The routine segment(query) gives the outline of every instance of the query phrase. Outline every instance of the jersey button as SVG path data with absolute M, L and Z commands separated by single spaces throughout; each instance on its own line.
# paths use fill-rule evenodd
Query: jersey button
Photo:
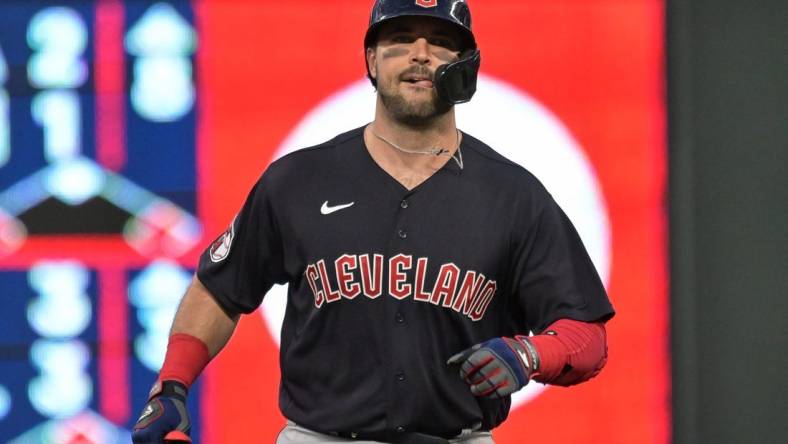
M 407 209 L 409 205 L 408 201 L 405 199 L 403 199 L 400 204 L 401 208 L 403 209 Z
M 404 433 L 405 432 L 405 428 L 403 426 L 400 426 L 396 427 L 396 432 L 400 433 Z
M 395 321 L 398 323 L 403 323 L 405 319 L 403 314 L 399 312 L 398 311 L 395 315 Z
M 406 377 L 404 373 L 402 372 L 400 372 L 396 374 L 396 377 L 397 381 L 401 382 L 405 381 Z
M 399 238 L 403 239 L 407 238 L 407 234 L 405 230 L 400 229 L 397 234 Z

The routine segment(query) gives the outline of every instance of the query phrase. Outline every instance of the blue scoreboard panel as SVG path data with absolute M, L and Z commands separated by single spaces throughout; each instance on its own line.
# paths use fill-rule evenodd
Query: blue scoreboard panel
M 103 443 L 130 442 L 129 431 L 163 360 L 168 330 L 177 303 L 191 277 L 196 247 L 202 238 L 202 227 L 196 216 L 195 122 L 197 98 L 193 58 L 198 44 L 190 2 L 95 1 L 63 2 L 18 0 L 0 4 L 0 311 L 0 443 Z M 189 402 L 199 403 L 201 389 L 196 385 Z M 199 420 L 191 435 L 200 440 Z

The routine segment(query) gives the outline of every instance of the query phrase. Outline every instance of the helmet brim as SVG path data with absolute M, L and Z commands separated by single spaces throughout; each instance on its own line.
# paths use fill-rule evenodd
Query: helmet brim
M 364 41 L 365 48 L 373 48 L 377 43 L 379 31 L 385 25 L 399 20 L 418 17 L 424 17 L 438 20 L 443 23 L 447 23 L 453 26 L 459 34 L 460 41 L 459 44 L 459 50 L 464 51 L 477 48 L 477 44 L 473 33 L 466 27 L 452 20 L 449 20 L 441 16 L 426 11 L 422 13 L 416 12 L 405 14 L 401 14 L 390 17 L 378 19 L 376 22 L 370 25 L 366 33 Z

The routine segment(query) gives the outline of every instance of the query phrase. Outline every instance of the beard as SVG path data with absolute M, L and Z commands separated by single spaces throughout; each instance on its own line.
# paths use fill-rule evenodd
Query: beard
M 431 90 L 429 99 L 411 100 L 406 99 L 403 94 L 399 91 L 395 82 L 391 82 L 387 87 L 379 87 L 378 93 L 384 106 L 395 120 L 404 125 L 417 128 L 430 126 L 435 120 L 444 115 L 452 108 L 452 105 L 440 100 L 434 87 Z

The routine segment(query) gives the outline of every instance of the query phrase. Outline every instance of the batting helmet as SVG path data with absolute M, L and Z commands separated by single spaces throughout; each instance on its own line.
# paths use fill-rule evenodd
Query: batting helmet
M 472 32 L 471 15 L 470 10 L 465 0 L 377 0 L 374 4 L 364 42 L 366 48 L 372 47 L 376 41 L 379 28 L 384 23 L 394 18 L 412 16 L 423 16 L 432 17 L 444 20 L 456 26 L 460 33 L 462 40 L 460 46 L 462 51 L 470 49 L 476 49 L 476 42 Z
M 440 98 L 452 104 L 468 102 L 476 90 L 476 83 L 480 61 L 480 56 L 472 29 L 470 10 L 465 0 L 376 0 L 371 13 L 369 24 L 364 41 L 365 49 L 373 47 L 376 43 L 379 30 L 382 25 L 390 20 L 402 17 L 431 17 L 449 22 L 456 27 L 460 35 L 460 60 L 452 63 L 440 66 L 436 71 L 434 84 Z M 377 86 L 375 79 L 371 77 L 369 66 L 366 66 L 368 76 L 373 86 Z

